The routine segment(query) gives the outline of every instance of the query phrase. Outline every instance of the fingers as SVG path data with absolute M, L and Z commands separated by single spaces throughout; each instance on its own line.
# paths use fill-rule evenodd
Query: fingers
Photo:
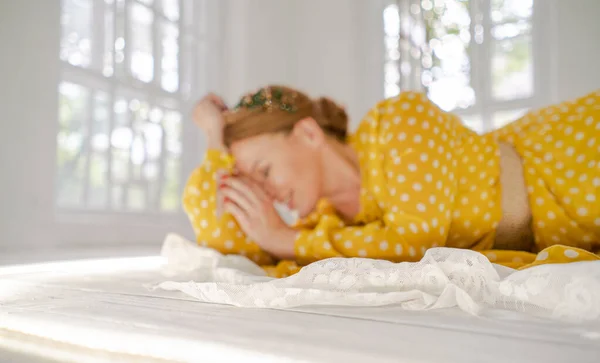
M 252 182 L 244 182 L 239 178 L 224 178 L 224 184 L 230 188 L 228 188 L 234 190 L 238 193 L 244 198 L 255 208 L 260 206 L 262 201 L 253 190 L 251 186 Z
M 231 187 L 223 187 L 222 192 L 225 199 L 225 204 L 232 203 L 236 204 L 239 207 L 246 213 L 252 213 L 256 209 L 255 206 L 243 193 L 236 189 Z
M 246 213 L 238 206 L 233 203 L 225 203 L 224 210 L 232 215 L 236 220 L 243 231 L 248 234 L 250 225 L 249 220 Z
M 222 98 L 213 93 L 209 93 L 205 98 L 207 100 L 208 100 L 214 104 L 222 111 L 226 111 L 228 108 Z
M 268 201 L 271 199 L 267 194 L 264 189 L 262 185 L 251 178 L 246 176 L 243 176 L 239 179 L 249 188 L 250 188 L 259 201 L 263 202 Z

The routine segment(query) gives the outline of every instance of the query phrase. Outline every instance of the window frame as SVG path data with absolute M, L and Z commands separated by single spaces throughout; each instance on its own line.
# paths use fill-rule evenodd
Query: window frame
M 491 31 L 493 25 L 504 24 L 504 22 L 493 24 L 491 17 L 491 0 L 470 0 L 469 12 L 471 19 L 480 18 L 480 24 L 483 28 L 483 41 L 479 43 L 472 40 L 468 52 L 471 68 L 470 74 L 471 84 L 475 94 L 475 103 L 464 109 L 455 109 L 450 111 L 466 120 L 473 119 L 478 119 L 479 123 L 472 128 L 481 133 L 489 132 L 494 130 L 494 117 L 497 113 L 532 109 L 551 102 L 554 83 L 551 76 L 552 72 L 551 66 L 547 60 L 551 57 L 552 53 L 550 42 L 545 41 L 544 34 L 551 34 L 548 17 L 552 15 L 551 3 L 540 0 L 533 0 L 532 14 L 529 20 L 531 31 L 527 36 L 531 37 L 532 81 L 532 91 L 530 96 L 526 97 L 507 100 L 495 99 L 492 94 L 492 70 L 493 48 L 497 41 L 493 37 Z M 398 83 L 400 91 L 411 90 L 424 91 L 420 78 L 419 59 L 409 56 L 411 64 L 411 70 L 417 67 L 419 71 L 409 73 L 409 80 L 404 80 L 399 68 L 400 79 Z M 408 9 L 412 6 L 418 6 L 421 10 L 421 0 L 397 0 L 388 2 L 387 6 L 396 5 L 400 9 Z M 478 24 L 471 20 L 470 29 L 471 38 L 474 39 L 474 29 Z M 397 62 L 400 69 L 402 58 L 402 49 L 398 46 L 401 53 L 401 59 Z M 408 86 L 402 87 L 402 82 Z
M 129 12 L 132 3 L 144 4 L 139 0 L 113 0 L 110 5 L 103 0 L 92 0 L 92 51 L 91 62 L 87 68 L 73 65 L 59 57 L 60 68 L 57 88 L 63 81 L 83 86 L 90 91 L 89 101 L 94 102 L 93 92 L 102 91 L 108 95 L 110 126 L 109 134 L 113 130 L 115 114 L 113 109 L 115 98 L 125 96 L 128 100 L 135 98 L 146 101 L 152 106 L 178 111 L 181 115 L 181 146 L 179 174 L 179 190 L 181 191 L 188 175 L 198 163 L 202 148 L 201 133 L 189 119 L 189 112 L 196 100 L 210 89 L 219 72 L 220 46 L 219 42 L 222 11 L 222 5 L 217 2 L 202 0 L 179 0 L 179 20 L 174 23 L 161 13 L 159 0 L 155 0 L 151 7 L 154 14 L 153 29 L 153 59 L 162 57 L 159 28 L 162 21 L 168 21 L 176 25 L 179 31 L 178 44 L 179 48 L 178 61 L 178 91 L 171 93 L 161 88 L 161 66 L 159 62 L 154 63 L 154 77 L 148 84 L 135 78 L 130 71 L 130 47 L 126 47 L 122 66 L 123 74 L 118 77 L 113 41 L 113 74 L 109 77 L 103 75 L 102 66 L 105 42 L 104 37 L 104 6 L 113 6 L 113 39 L 117 38 L 117 4 L 122 3 L 124 7 L 124 36 L 126 43 L 130 43 L 129 28 Z M 157 210 L 117 210 L 108 208 L 68 207 L 59 207 L 56 193 L 57 189 L 53 188 L 54 217 L 51 226 L 60 244 L 71 245 L 109 243 L 137 244 L 155 242 L 169 232 L 191 230 L 181 207 L 172 212 Z M 113 184 L 110 178 L 111 168 L 110 156 L 108 156 L 107 203 L 111 202 L 110 191 Z M 184 4 L 193 2 L 193 14 L 185 13 Z M 94 107 L 89 107 L 87 125 L 91 126 Z M 55 151 L 54 164 L 54 176 L 58 173 L 57 155 Z M 187 89 L 182 89 L 184 77 L 189 77 Z M 112 154 L 110 145 L 106 154 Z M 166 157 L 162 150 L 160 158 Z M 190 62 L 196 66 L 190 68 Z M 187 41 L 191 46 L 184 46 Z

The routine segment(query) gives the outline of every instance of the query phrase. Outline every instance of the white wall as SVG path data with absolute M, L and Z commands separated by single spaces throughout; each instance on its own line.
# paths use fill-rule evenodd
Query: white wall
M 223 91 L 229 101 L 233 102 L 244 93 L 270 83 L 287 84 L 301 89 L 316 97 L 323 95 L 329 96 L 346 105 L 355 125 L 368 109 L 383 96 L 383 34 L 382 13 L 385 1 L 379 0 L 364 1 L 360 0 L 295 0 L 291 1 L 269 0 L 255 0 L 251 1 L 228 0 L 223 30 L 227 38 L 227 46 L 223 54 L 227 81 Z
M 55 131 L 57 127 L 57 91 L 59 63 L 58 58 L 59 32 L 59 0 L 29 0 L 25 1 L 0 1 L 0 69 L 0 250 L 17 246 L 27 241 L 35 240 L 42 244 L 51 220 L 52 204 Z
M 596 0 L 554 0 L 556 5 L 555 18 L 555 30 L 556 40 L 554 50 L 555 58 L 556 86 L 553 97 L 553 102 L 577 97 L 600 88 L 600 1 Z

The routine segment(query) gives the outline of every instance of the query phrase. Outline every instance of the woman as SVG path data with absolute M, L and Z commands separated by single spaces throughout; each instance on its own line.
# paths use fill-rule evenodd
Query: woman
M 428 248 L 441 246 L 472 249 L 483 253 L 493 262 L 516 268 L 538 264 L 598 259 L 600 245 L 600 92 L 576 100 L 529 113 L 512 124 L 493 133 L 479 135 L 465 128 L 457 116 L 442 111 L 421 94 L 406 92 L 395 98 L 382 101 L 367 114 L 354 134 L 347 136 L 348 119 L 344 110 L 327 98 L 315 100 L 296 90 L 273 85 L 245 96 L 233 110 L 228 110 L 221 99 L 213 95 L 205 97 L 194 110 L 194 120 L 206 133 L 209 145 L 203 164 L 193 172 L 185 188 L 183 202 L 200 244 L 223 252 L 245 255 L 264 267 L 271 276 L 284 277 L 313 261 L 333 257 L 365 257 L 401 261 L 418 261 Z M 273 206 L 273 202 L 284 203 L 299 213 L 301 219 L 293 228 L 284 223 Z

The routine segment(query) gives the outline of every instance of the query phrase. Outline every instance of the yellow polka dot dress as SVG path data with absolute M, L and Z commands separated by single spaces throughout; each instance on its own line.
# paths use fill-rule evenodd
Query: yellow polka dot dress
M 598 259 L 595 254 L 600 246 L 599 171 L 600 116 L 598 92 L 579 100 L 530 113 L 510 126 L 491 134 L 479 135 L 464 127 L 457 116 L 442 111 L 421 94 L 406 92 L 395 98 L 382 101 L 370 110 L 348 142 L 358 153 L 362 177 L 361 210 L 352 223 L 345 223 L 326 200 L 320 201 L 313 213 L 295 226 L 300 232 L 295 243 L 296 260 L 274 263 L 274 259 L 245 237 L 231 216 L 216 217 L 216 172 L 231 168 L 233 162 L 229 156 L 213 150 L 207 152 L 203 165 L 194 171 L 185 187 L 183 203 L 201 245 L 209 246 L 225 253 L 243 254 L 262 265 L 270 275 L 280 277 L 295 273 L 299 267 L 318 260 L 333 257 L 365 257 L 397 261 L 418 261 L 429 248 L 441 246 L 479 250 L 494 262 L 517 268 L 542 263 Z M 495 231 L 502 217 L 499 154 L 498 140 L 513 144 L 523 159 L 530 202 L 535 224 L 536 251 L 526 252 L 493 250 Z

